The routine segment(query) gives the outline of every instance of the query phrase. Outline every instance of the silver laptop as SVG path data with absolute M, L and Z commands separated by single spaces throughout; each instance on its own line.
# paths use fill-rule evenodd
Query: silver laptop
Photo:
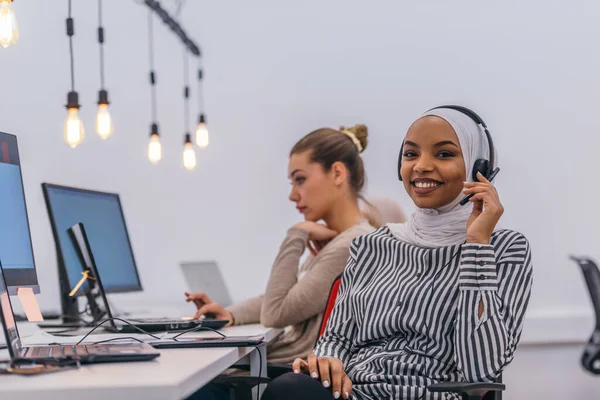
M 207 261 L 205 262 L 200 261 L 196 262 L 184 262 L 180 264 L 183 273 L 190 293 L 204 292 L 214 301 L 219 303 L 223 306 L 226 307 L 232 304 L 232 300 L 218 265 L 213 261 Z

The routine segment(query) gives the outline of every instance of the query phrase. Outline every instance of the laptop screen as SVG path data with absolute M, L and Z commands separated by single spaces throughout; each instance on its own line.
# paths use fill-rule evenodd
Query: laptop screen
M 15 358 L 19 356 L 22 348 L 19 335 L 15 321 L 10 299 L 5 281 L 4 272 L 0 262 L 0 320 L 2 323 L 7 345 L 11 358 Z

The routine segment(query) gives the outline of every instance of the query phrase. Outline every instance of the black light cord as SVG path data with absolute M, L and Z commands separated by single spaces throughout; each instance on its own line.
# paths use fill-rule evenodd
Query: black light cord
M 189 75 L 189 61 L 188 52 L 186 48 L 184 48 L 183 53 L 183 64 L 184 86 L 184 92 L 183 90 L 184 98 L 184 125 L 185 133 L 188 134 L 190 133 L 190 119 L 189 96 L 190 92 Z
M 72 16 L 72 7 L 71 0 L 68 0 L 68 17 L 66 21 L 67 30 L 67 34 L 69 38 L 69 46 L 70 60 L 71 82 L 71 91 L 74 92 L 74 60 L 73 43 L 72 38 L 74 34 L 74 24 Z
M 197 97 L 199 113 L 202 115 L 204 112 L 204 106 L 203 85 L 203 71 L 199 61 L 198 70 L 198 76 L 197 74 L 198 86 Z
M 102 0 L 98 0 L 98 38 L 100 54 L 100 71 L 101 89 L 105 89 L 105 79 L 104 56 L 104 30 L 102 20 Z
M 149 9 L 148 14 L 148 21 L 149 55 L 149 60 L 150 72 L 149 72 L 151 88 L 151 113 L 152 121 L 156 123 L 157 115 L 156 92 L 156 76 L 154 62 L 154 46 L 153 23 L 153 13 L 152 9 Z

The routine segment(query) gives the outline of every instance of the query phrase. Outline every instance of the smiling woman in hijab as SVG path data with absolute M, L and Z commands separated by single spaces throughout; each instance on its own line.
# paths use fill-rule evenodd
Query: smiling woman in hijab
M 520 338 L 532 282 L 532 269 L 529 243 L 521 233 L 496 227 L 504 210 L 495 187 L 480 173 L 475 183 L 471 174 L 477 159 L 489 159 L 489 146 L 484 131 L 467 115 L 454 109 L 438 108 L 426 113 L 412 124 L 405 137 L 400 173 L 405 189 L 417 207 L 406 223 L 389 224 L 371 233 L 353 240 L 337 301 L 326 330 L 307 360 L 297 359 L 293 365 L 295 373 L 286 374 L 270 383 L 262 399 L 372 399 L 391 398 L 414 399 L 456 399 L 457 395 L 427 392 L 426 387 L 431 384 L 452 381 L 487 382 L 495 380 L 512 360 Z M 460 202 L 468 194 L 474 195 L 464 207 Z

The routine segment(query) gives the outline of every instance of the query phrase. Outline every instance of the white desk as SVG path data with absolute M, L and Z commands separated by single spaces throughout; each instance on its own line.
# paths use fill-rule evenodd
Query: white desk
M 262 375 L 266 376 L 266 354 L 264 345 L 259 348 L 217 348 L 161 350 L 161 356 L 150 362 L 95 364 L 84 366 L 78 369 L 37 376 L 0 375 L 0 399 L 39 400 L 43 399 L 78 400 L 107 400 L 134 399 L 179 400 L 189 396 L 235 363 L 247 361 L 251 366 L 251 374 L 258 377 L 259 361 L 258 351 L 262 351 Z M 227 336 L 263 334 L 267 342 L 273 339 L 280 331 L 256 325 L 229 327 L 222 330 Z M 197 336 L 206 336 L 212 333 L 202 332 Z

